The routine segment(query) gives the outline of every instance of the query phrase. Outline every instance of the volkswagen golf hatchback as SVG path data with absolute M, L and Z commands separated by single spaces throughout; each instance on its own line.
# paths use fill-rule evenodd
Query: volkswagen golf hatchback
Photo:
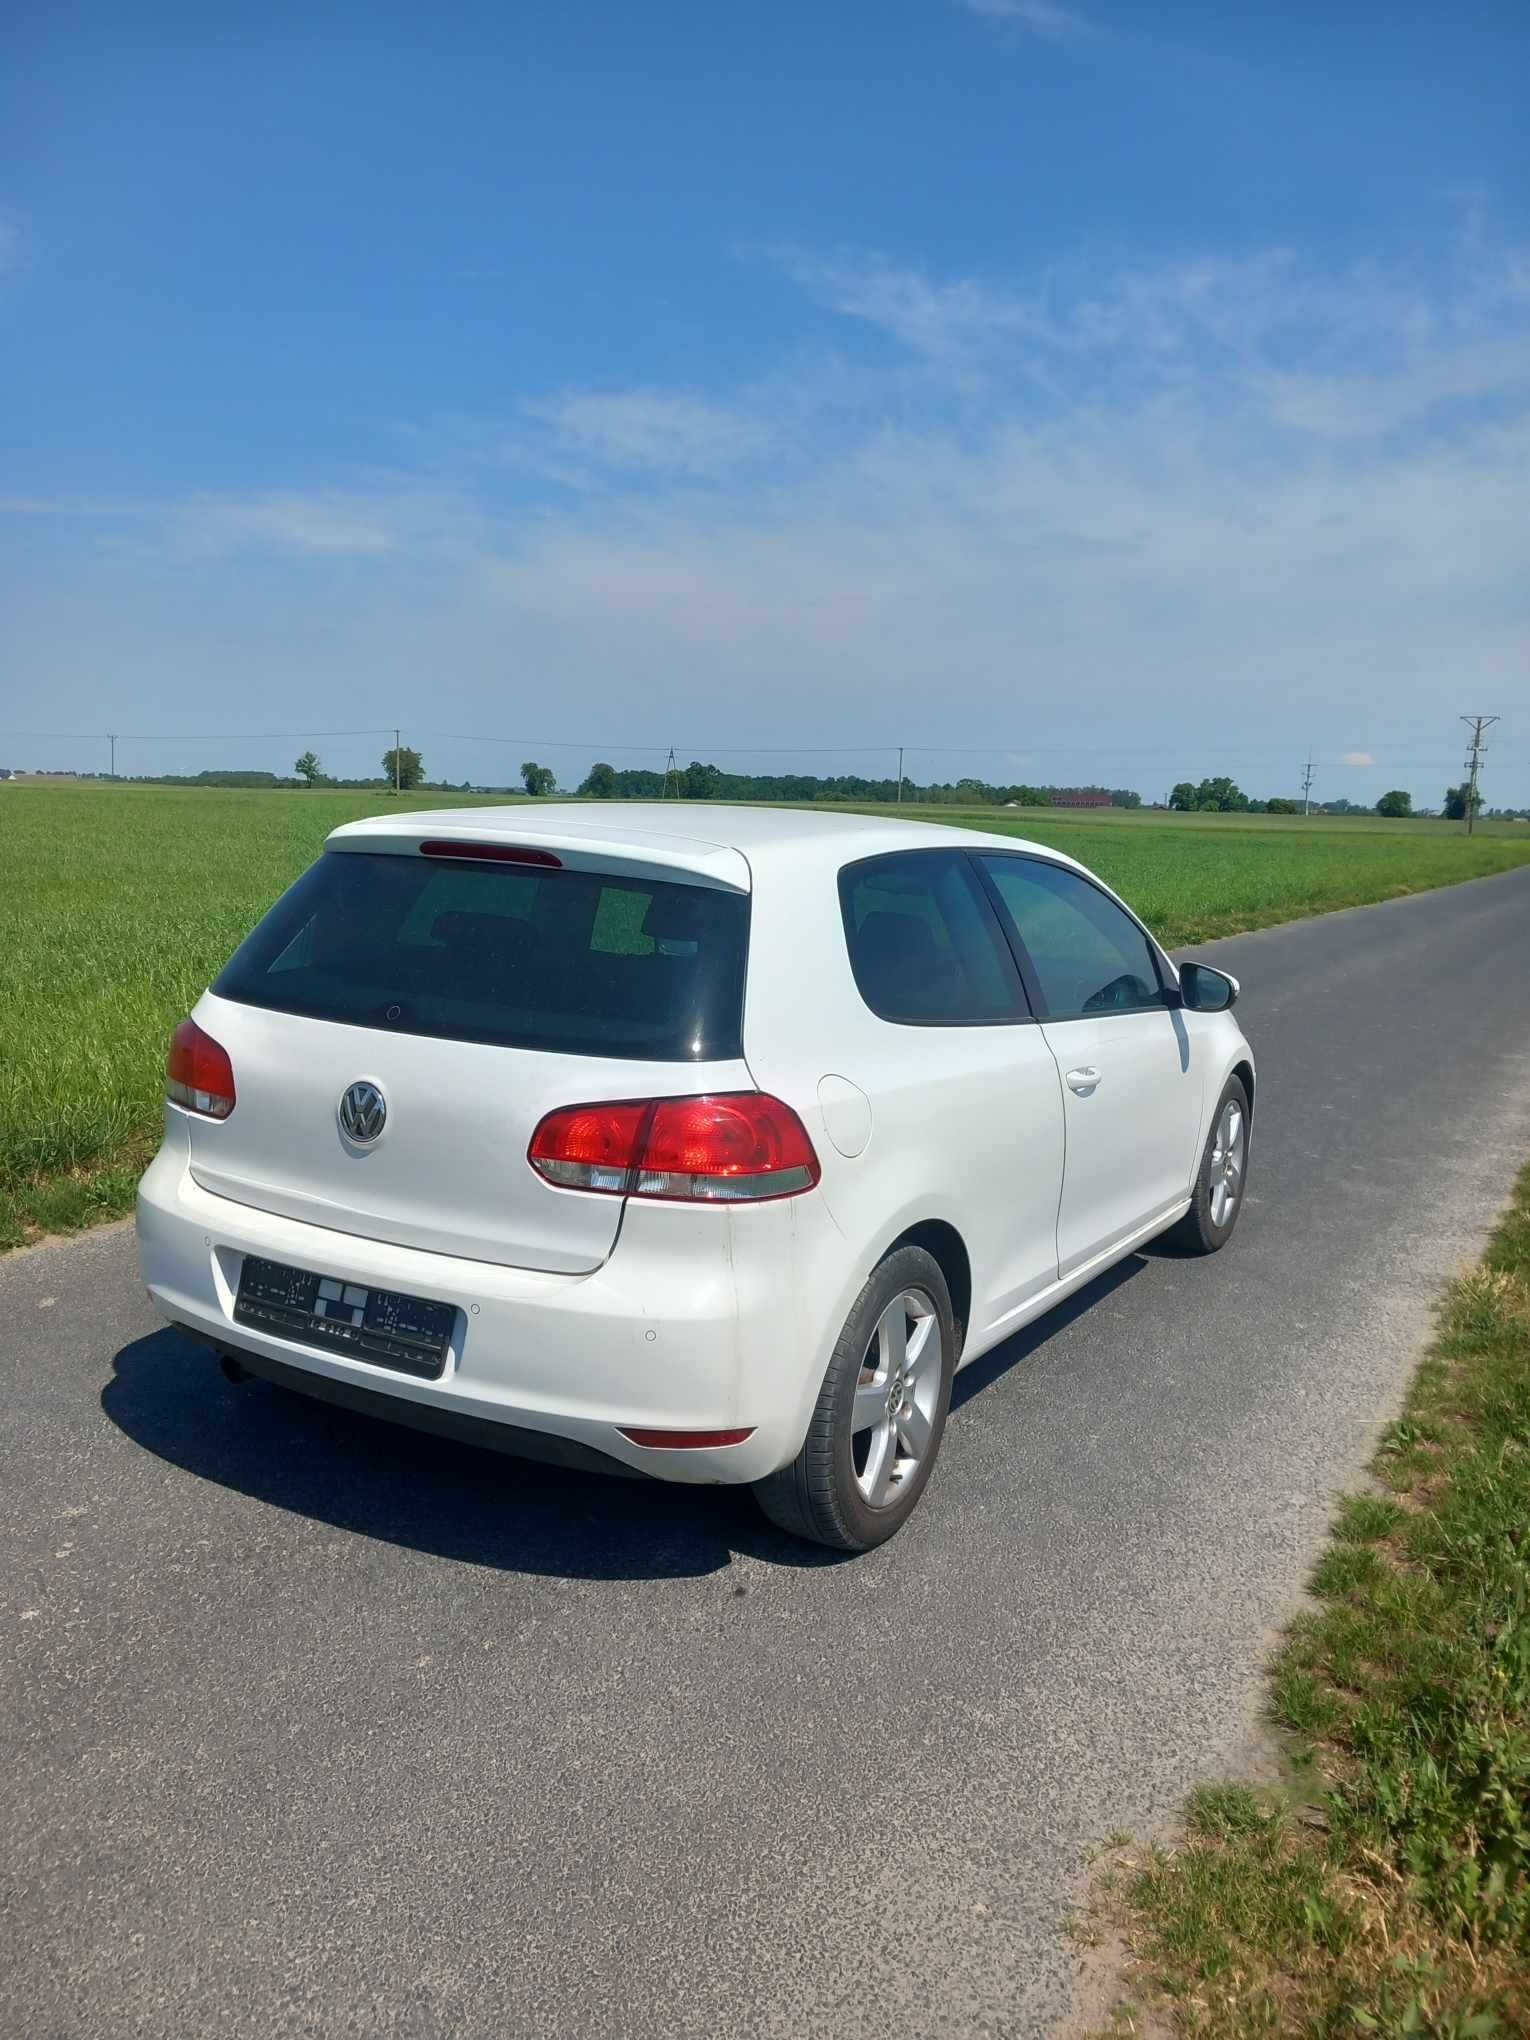
M 842 1549 L 866 1549 L 895 1533 L 919 1501 L 942 1441 L 954 1373 L 1152 1236 L 1172 1227 L 1193 1251 L 1214 1252 L 1234 1230 L 1246 1182 L 1255 1077 L 1224 973 L 1172 962 L 1110 889 L 1055 851 L 1004 837 L 892 820 L 719 805 L 537 805 L 390 815 L 347 825 L 250 934 L 173 1037 L 163 1144 L 140 1186 L 136 1221 L 144 1282 L 168 1319 L 219 1350 L 226 1368 L 528 1456 L 679 1481 L 749 1483 L 776 1524 Z

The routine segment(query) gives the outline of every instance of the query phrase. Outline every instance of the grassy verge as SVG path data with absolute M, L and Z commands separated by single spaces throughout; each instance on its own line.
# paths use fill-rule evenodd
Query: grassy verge
M 1120 2010 L 1113 2034 L 1167 2029 L 1200 2035 L 1434 2035 L 1466 2040 L 1530 2033 L 1530 1168 L 1481 1266 L 1446 1292 L 1437 1339 L 1376 1459 L 1377 1490 L 1346 1499 L 1311 1585 L 1318 1606 L 1296 1623 L 1273 1669 L 1272 1711 L 1290 1739 L 1291 1775 L 1283 1791 L 1214 1785 L 1193 1797 L 1180 1847 L 1119 1854 L 1105 1877 L 1104 1909 L 1125 1932 L 1149 2011 Z

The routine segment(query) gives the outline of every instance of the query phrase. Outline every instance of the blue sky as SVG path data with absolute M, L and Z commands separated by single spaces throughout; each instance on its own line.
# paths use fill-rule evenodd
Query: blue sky
M 116 727 L 122 770 L 290 764 L 295 746 L 257 733 L 403 726 L 435 775 L 504 779 L 533 752 L 575 782 L 596 755 L 641 764 L 657 751 L 885 772 L 900 741 L 916 776 L 1102 780 L 1143 789 L 1226 768 L 1255 792 L 1291 791 L 1310 744 L 1322 795 L 1369 799 L 1395 784 L 1432 803 L 1460 769 L 1459 711 L 1500 712 L 1488 799 L 1530 803 L 1530 10 L 1521 5 L 1256 7 L 1037 0 L 411 7 L 24 5 L 9 13 L 0 83 L 0 764 L 98 766 L 103 748 L 66 738 Z M 373 770 L 378 744 L 366 735 L 317 745 L 333 771 Z

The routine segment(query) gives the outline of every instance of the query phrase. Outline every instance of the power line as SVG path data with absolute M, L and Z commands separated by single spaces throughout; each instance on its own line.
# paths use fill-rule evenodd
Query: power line
M 681 749 L 699 752 L 707 750 L 722 751 L 732 755 L 829 755 L 845 753 L 863 754 L 890 751 L 896 747 L 891 744 L 860 744 L 753 746 L 713 741 L 691 740 L 677 746 L 668 745 L 607 741 L 601 744 L 590 739 L 568 740 L 442 732 L 425 730 L 417 733 L 423 738 L 443 742 L 485 743 L 512 747 L 559 748 L 589 751 L 603 748 L 623 752 L 643 752 L 662 757 Z M 990 752 L 994 747 L 982 747 Z
M 329 731 L 249 732 L 230 730 L 207 733 L 176 732 L 159 735 L 94 731 L 66 733 L 0 733 L 7 743 L 79 742 L 97 742 L 107 736 L 112 741 L 173 744 L 206 742 L 217 743 L 234 741 L 265 742 L 306 741 L 384 735 L 391 733 L 385 726 L 372 729 Z

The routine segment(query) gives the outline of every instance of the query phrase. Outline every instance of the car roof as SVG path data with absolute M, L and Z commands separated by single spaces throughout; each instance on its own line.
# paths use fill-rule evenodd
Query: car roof
M 694 855 L 728 849 L 742 854 L 752 866 L 767 865 L 779 856 L 799 863 L 805 854 L 839 865 L 854 858 L 899 850 L 983 844 L 1012 851 L 1027 851 L 1067 865 L 1074 862 L 1051 847 L 1013 836 L 928 822 L 812 808 L 677 801 L 564 802 L 540 800 L 486 807 L 456 807 L 386 813 L 341 826 L 330 839 L 353 844 L 358 837 L 438 835 L 510 842 L 578 841 L 590 847 L 674 853 L 689 844 Z

